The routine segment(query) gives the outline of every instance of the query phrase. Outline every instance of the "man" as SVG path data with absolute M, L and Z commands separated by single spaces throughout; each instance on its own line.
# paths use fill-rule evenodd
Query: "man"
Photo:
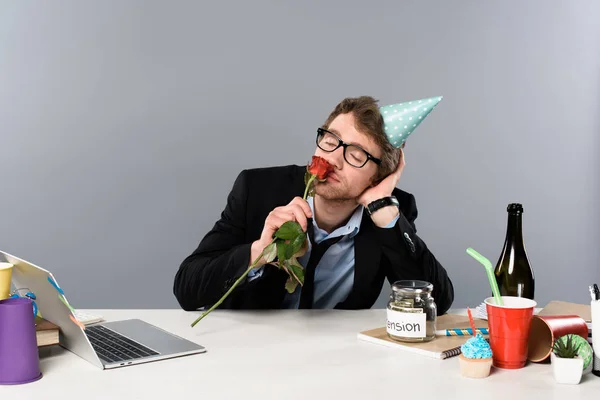
M 440 315 L 449 310 L 454 298 L 453 285 L 446 272 L 416 232 L 417 209 L 414 196 L 396 187 L 405 165 L 402 147 L 397 145 L 403 134 L 390 133 L 396 127 L 388 126 L 388 119 L 372 97 L 345 98 L 332 112 L 317 134 L 315 155 L 325 158 L 335 168 L 327 180 L 315 184 L 315 196 L 303 201 L 305 166 L 295 165 L 244 170 L 237 177 L 220 218 L 200 243 L 197 249 L 183 261 L 175 277 L 174 294 L 183 309 L 190 311 L 215 304 L 270 243 L 274 232 L 287 220 L 297 221 L 310 238 L 308 251 L 298 260 L 305 268 L 305 283 L 290 294 L 285 289 L 287 273 L 271 265 L 262 265 L 254 270 L 232 292 L 219 308 L 247 309 L 318 308 L 359 309 L 371 307 L 380 295 L 385 278 L 392 283 L 399 280 L 426 280 L 434 285 L 433 295 Z

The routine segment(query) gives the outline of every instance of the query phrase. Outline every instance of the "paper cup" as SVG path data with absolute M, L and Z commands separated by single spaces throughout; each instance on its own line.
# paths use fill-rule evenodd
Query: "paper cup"
M 5 262 L 0 262 L 0 301 L 9 297 L 10 293 L 12 274 L 13 264 Z
M 39 364 L 39 358 L 32 301 L 27 298 L 13 298 L 0 301 L 0 385 L 7 385 L 22 384 L 36 381 L 42 377 Z
M 528 347 L 528 360 L 534 362 L 542 362 L 548 359 L 552 351 L 552 347 L 556 339 L 567 334 L 575 334 L 580 336 L 587 340 L 588 332 L 588 328 L 585 320 L 576 315 L 546 316 L 533 315 L 532 319 Z
M 509 369 L 518 369 L 524 367 L 527 361 L 528 349 L 528 343 L 534 307 L 538 304 L 534 301 L 526 298 L 509 296 L 502 296 L 504 306 L 496 305 L 495 299 L 492 297 L 485 299 L 488 318 L 490 346 L 493 354 L 493 365 L 498 368 Z

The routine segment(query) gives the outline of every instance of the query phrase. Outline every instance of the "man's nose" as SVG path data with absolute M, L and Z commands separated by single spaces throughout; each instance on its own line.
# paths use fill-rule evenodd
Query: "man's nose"
M 341 169 L 343 165 L 344 161 L 343 151 L 344 151 L 343 147 L 340 146 L 339 148 L 330 153 L 326 153 L 325 159 L 337 169 Z

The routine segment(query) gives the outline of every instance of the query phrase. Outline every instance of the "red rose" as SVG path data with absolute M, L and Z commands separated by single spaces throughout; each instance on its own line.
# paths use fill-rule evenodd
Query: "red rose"
M 296 260 L 306 252 L 308 246 L 307 234 L 303 231 L 299 223 L 295 221 L 289 221 L 285 223 L 276 231 L 272 242 L 264 248 L 262 253 L 258 257 L 234 283 L 222 297 L 206 311 L 192 323 L 192 327 L 221 304 L 240 282 L 244 280 L 248 274 L 259 262 L 263 256 L 267 263 L 272 263 L 287 272 L 289 276 L 285 286 L 289 293 L 293 293 L 298 283 L 303 286 L 304 280 L 304 271 L 302 265 Z M 305 182 L 306 186 L 303 198 L 305 201 L 308 195 L 314 195 L 314 180 L 325 181 L 329 174 L 333 172 L 334 168 L 328 161 L 321 157 L 313 156 L 305 174 Z M 301 248 L 297 248 L 299 243 L 303 243 Z M 279 259 L 273 263 L 276 257 Z
M 313 156 L 311 163 L 308 167 L 309 174 L 316 175 L 317 179 L 321 181 L 327 178 L 328 175 L 334 171 L 334 167 L 325 159 L 317 156 Z

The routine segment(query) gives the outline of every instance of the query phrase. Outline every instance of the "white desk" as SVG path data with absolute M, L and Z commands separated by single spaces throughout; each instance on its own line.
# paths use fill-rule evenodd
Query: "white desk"
M 489 378 L 478 380 L 460 377 L 458 358 L 438 360 L 361 341 L 356 338 L 357 332 L 383 325 L 386 310 L 344 311 L 284 311 L 248 312 L 214 311 L 193 328 L 189 326 L 199 313 L 189 313 L 179 310 L 89 310 L 111 320 L 137 317 L 205 346 L 207 353 L 111 370 L 101 370 L 60 347 L 42 349 L 39 356 L 44 377 L 37 382 L 16 386 L 0 386 L 0 399 L 79 399 L 250 399 L 391 399 L 412 396 L 416 399 L 473 398 L 512 400 L 535 397 L 541 399 L 562 399 L 597 398 L 600 393 L 600 378 L 590 374 L 583 377 L 581 384 L 575 386 L 559 385 L 554 382 L 550 365 L 530 364 L 519 370 L 493 370 Z

